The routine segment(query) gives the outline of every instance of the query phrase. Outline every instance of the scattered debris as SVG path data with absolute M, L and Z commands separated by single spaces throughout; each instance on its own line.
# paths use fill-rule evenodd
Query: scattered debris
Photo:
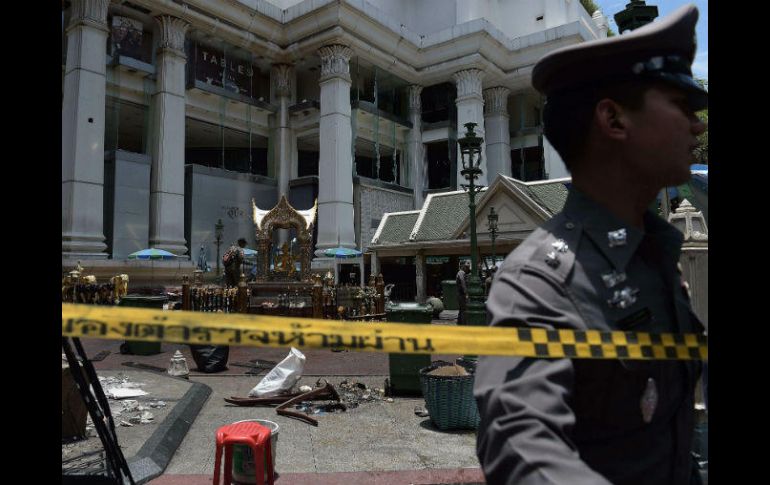
M 415 415 L 416 415 L 420 417 L 428 417 L 429 415 L 429 411 L 428 413 L 427 409 L 422 406 L 416 406 L 414 410 Z
M 309 386 L 305 385 L 299 387 L 299 391 L 302 393 L 310 392 L 313 389 Z
M 88 359 L 91 362 L 96 362 L 104 360 L 111 352 L 112 351 L 106 350 L 102 350 L 97 354 L 93 357 Z
M 120 399 L 143 396 L 149 394 L 141 389 L 113 388 L 112 388 L 105 391 L 105 395 L 109 398 L 119 400 Z
M 365 403 L 377 401 L 387 401 L 385 398 L 385 390 L 380 388 L 369 388 L 364 384 L 360 382 L 356 382 L 345 379 L 339 384 L 340 394 L 343 402 L 347 404 L 352 408 L 356 407 L 361 403 Z M 392 399 L 387 402 L 393 402 Z
M 277 407 L 276 411 L 279 415 L 291 417 L 307 422 L 315 426 L 319 426 L 317 420 L 306 415 L 286 409 L 297 402 L 304 404 L 303 400 L 312 399 L 319 399 L 331 400 L 339 402 L 340 397 L 336 389 L 331 384 L 327 383 L 323 386 L 302 394 L 285 402 Z M 304 406 L 308 409 L 312 409 L 306 405 Z

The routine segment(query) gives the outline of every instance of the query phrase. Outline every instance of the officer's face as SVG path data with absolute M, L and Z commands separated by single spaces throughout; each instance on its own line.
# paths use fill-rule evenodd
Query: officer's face
M 643 177 L 661 187 L 679 185 L 688 181 L 690 177 L 690 165 L 696 161 L 692 151 L 699 145 L 696 137 L 705 131 L 706 126 L 695 114 L 690 107 L 685 93 L 679 89 L 662 85 L 658 85 L 648 89 L 645 94 L 644 103 L 641 109 L 627 113 L 630 122 L 629 139 L 631 151 L 635 154 L 634 163 Z

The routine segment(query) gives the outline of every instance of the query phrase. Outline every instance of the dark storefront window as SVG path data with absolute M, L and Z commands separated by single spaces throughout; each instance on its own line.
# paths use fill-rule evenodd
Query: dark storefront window
M 456 95 L 456 87 L 451 83 L 443 83 L 424 88 L 421 93 L 422 119 L 423 123 L 433 123 L 456 120 L 456 107 L 455 103 Z
M 533 146 L 522 149 L 513 149 L 511 152 L 512 176 L 517 179 L 524 181 L 533 181 L 545 179 L 543 155 L 543 150 L 542 146 Z
M 451 176 L 453 168 L 452 163 L 452 154 L 453 144 L 446 140 L 425 144 L 428 167 L 428 189 L 436 189 L 451 187 Z
M 298 177 L 311 176 L 319 176 L 318 166 L 319 167 L 319 151 L 298 150 Z
M 105 107 L 105 131 L 104 150 L 122 150 L 137 153 L 150 153 L 148 141 L 149 109 L 145 106 L 116 99 L 117 98 L 107 96 Z
M 186 143 L 185 156 L 186 162 L 238 172 L 267 176 L 267 163 L 268 157 L 267 138 L 193 119 L 188 118 L 186 124 Z

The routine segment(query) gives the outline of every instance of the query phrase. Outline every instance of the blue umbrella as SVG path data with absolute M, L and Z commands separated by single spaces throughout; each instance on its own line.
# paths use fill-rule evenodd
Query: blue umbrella
M 335 248 L 331 248 L 324 251 L 324 255 L 328 257 L 332 257 L 340 259 L 347 259 L 360 257 L 362 256 L 362 252 L 355 249 L 340 247 Z
M 134 252 L 128 255 L 128 259 L 155 260 L 173 260 L 177 259 L 177 255 L 161 249 L 150 248 Z

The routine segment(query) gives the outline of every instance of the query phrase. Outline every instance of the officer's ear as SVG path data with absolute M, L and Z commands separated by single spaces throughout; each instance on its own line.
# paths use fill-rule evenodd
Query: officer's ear
M 602 98 L 596 105 L 594 111 L 594 117 L 598 130 L 603 136 L 616 141 L 621 141 L 627 139 L 627 133 L 628 123 L 627 114 L 624 108 L 612 99 L 606 98 Z

